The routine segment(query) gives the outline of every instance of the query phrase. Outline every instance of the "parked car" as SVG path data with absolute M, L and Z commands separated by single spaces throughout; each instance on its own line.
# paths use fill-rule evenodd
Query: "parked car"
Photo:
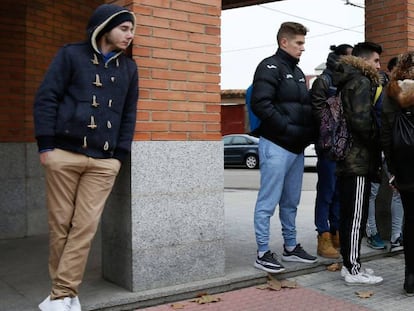
M 316 145 L 312 144 L 308 146 L 307 146 L 304 151 L 304 165 L 305 169 L 309 169 L 316 170 L 317 160 L 317 155 L 315 150 L 315 146 Z
M 250 169 L 253 169 L 259 167 L 259 163 L 258 146 L 259 139 L 255 137 L 245 134 L 229 134 L 231 135 L 226 135 L 222 138 L 224 145 L 224 165 L 243 165 Z
M 258 168 L 259 164 L 258 146 L 259 138 L 245 134 L 231 134 L 223 136 L 224 150 L 224 166 L 233 165 L 243 165 L 249 169 Z M 317 158 L 314 143 L 305 148 L 304 155 L 304 165 L 305 169 L 316 170 Z

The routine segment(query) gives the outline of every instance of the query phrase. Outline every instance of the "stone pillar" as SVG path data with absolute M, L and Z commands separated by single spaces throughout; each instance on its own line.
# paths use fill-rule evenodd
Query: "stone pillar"
M 222 276 L 224 272 L 224 223 L 222 142 L 138 142 L 134 143 L 130 169 L 126 166 L 121 175 L 110 201 L 107 205 L 102 222 L 103 268 L 104 277 L 132 291 L 151 289 Z
M 220 25 L 221 1 L 157 1 L 135 0 L 132 7 L 137 16 L 137 29 L 131 54 L 139 66 L 140 92 L 137 114 L 138 118 L 130 162 L 123 165 L 119 178 L 103 215 L 102 228 L 103 276 L 107 279 L 132 291 L 138 291 L 180 284 L 223 276 L 225 259 L 224 247 L 223 149 L 220 128 Z

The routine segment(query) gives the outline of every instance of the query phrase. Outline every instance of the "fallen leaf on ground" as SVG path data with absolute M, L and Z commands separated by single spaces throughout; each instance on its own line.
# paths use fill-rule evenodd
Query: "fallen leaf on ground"
M 222 299 L 220 297 L 216 297 L 211 295 L 206 294 L 194 299 L 190 300 L 191 302 L 195 302 L 199 304 L 204 304 L 209 303 L 218 302 Z
M 283 288 L 295 288 L 298 286 L 297 285 L 296 281 L 284 280 L 280 281 L 276 279 L 276 278 L 269 274 L 268 275 L 268 280 L 266 284 L 263 284 L 256 287 L 257 288 L 261 290 L 267 289 L 272 290 L 278 291 L 282 289 Z
M 327 265 L 327 270 L 332 272 L 336 271 L 340 271 L 342 268 L 342 264 L 338 263 L 334 263 L 332 264 L 328 266 Z
M 374 295 L 374 292 L 372 291 L 359 291 L 354 293 L 356 294 L 356 295 L 361 298 L 369 298 Z
M 269 274 L 268 275 L 268 282 L 267 280 L 268 287 L 269 289 L 278 291 L 279 290 L 282 288 L 281 282 L 276 279 L 276 278 Z
M 256 288 L 261 290 L 268 289 L 268 287 L 269 287 L 267 283 L 266 284 L 262 284 L 257 286 Z
M 297 286 L 297 285 L 296 281 L 284 280 L 282 280 L 281 285 L 282 288 L 296 288 Z
M 185 305 L 180 303 L 174 303 L 176 304 L 171 304 L 171 307 L 175 310 L 184 309 L 185 307 Z
M 282 286 L 281 287 L 281 282 L 280 282 L 276 280 L 269 280 L 267 283 L 268 289 L 272 290 L 276 290 L 277 291 L 281 290 Z

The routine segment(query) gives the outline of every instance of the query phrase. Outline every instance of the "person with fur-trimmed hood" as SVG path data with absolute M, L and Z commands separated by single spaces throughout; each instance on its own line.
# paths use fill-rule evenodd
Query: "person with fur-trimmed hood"
M 336 173 L 336 161 L 329 159 L 326 152 L 317 142 L 315 146 L 317 154 L 317 171 L 318 179 L 316 187 L 315 212 L 314 221 L 317 233 L 317 254 L 323 257 L 336 259 L 340 257 L 339 250 L 339 216 L 340 212 L 339 195 Z M 341 44 L 337 46 L 333 45 L 330 47 L 331 51 L 328 55 L 326 64 L 326 68 L 315 80 L 312 85 L 311 97 L 312 101 L 312 113 L 319 130 L 321 130 L 322 111 L 328 106 L 327 102 L 328 98 L 335 95 L 337 90 L 332 83 L 332 70 L 341 57 L 347 55 L 351 55 L 353 47 L 348 44 Z
M 63 310 L 81 311 L 81 307 L 78 296 L 78 289 L 83 277 L 92 240 L 96 232 L 105 203 L 112 189 L 122 163 L 129 154 L 135 128 L 138 96 L 138 75 L 136 63 L 124 53 L 133 40 L 136 22 L 135 15 L 123 7 L 111 4 L 105 4 L 98 7 L 91 16 L 87 29 L 88 40 L 78 43 L 67 44 L 60 49 L 52 62 L 36 95 L 34 105 L 34 125 L 41 163 L 45 170 L 49 233 L 49 270 L 52 286 L 49 296 L 39 304 L 39 308 L 44 311 Z
M 386 89 L 386 95 L 383 102 L 382 124 L 381 131 L 381 141 L 388 167 L 391 175 L 390 184 L 396 188 L 400 194 L 404 211 L 404 222 L 403 227 L 404 245 L 405 267 L 405 274 L 404 289 L 407 296 L 414 296 L 414 188 L 414 167 L 413 163 L 414 155 L 414 146 L 403 150 L 398 150 L 398 146 L 394 144 L 393 133 L 397 116 L 401 113 L 414 124 L 414 52 L 410 51 L 401 55 L 395 68 L 391 74 L 390 81 Z
M 381 46 L 370 42 L 363 42 L 355 45 L 352 51 L 352 55 L 342 57 L 333 72 L 333 82 L 341 92 L 341 97 L 344 113 L 352 139 L 352 146 L 345 158 L 337 163 L 336 173 L 338 178 L 340 201 L 340 224 L 339 228 L 340 250 L 343 260 L 343 268 L 341 273 L 347 285 L 361 285 L 382 283 L 383 279 L 361 269 L 360 255 L 361 241 L 364 233 L 367 220 L 371 182 L 378 174 L 381 163 L 379 137 L 379 128 L 375 117 L 374 106 L 374 100 L 376 89 L 379 85 L 379 75 Z

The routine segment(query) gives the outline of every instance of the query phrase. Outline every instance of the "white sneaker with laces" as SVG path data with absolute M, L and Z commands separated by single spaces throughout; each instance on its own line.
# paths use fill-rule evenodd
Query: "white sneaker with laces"
M 350 274 L 348 270 L 345 266 L 342 266 L 341 272 L 339 273 L 341 273 L 341 277 L 344 278 L 345 278 L 345 276 Z M 370 275 L 374 275 L 374 270 L 370 268 L 366 268 L 362 270 L 364 274 L 365 273 Z
M 345 276 L 345 284 L 348 285 L 378 285 L 382 283 L 383 282 L 383 278 L 378 276 L 372 275 L 362 272 L 359 273 L 355 275 L 349 274 Z
M 71 311 L 71 299 L 70 297 L 66 297 L 62 299 L 50 300 L 50 296 L 48 296 L 44 301 L 39 304 L 39 309 L 43 311 Z
M 71 311 L 81 311 L 81 306 L 78 296 L 74 296 L 76 297 L 71 298 Z

